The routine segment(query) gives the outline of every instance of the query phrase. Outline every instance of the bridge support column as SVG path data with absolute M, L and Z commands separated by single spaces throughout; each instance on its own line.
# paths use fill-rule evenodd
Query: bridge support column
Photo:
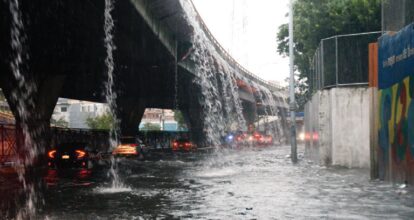
M 243 101 L 242 104 L 243 110 L 243 114 L 245 119 L 248 126 L 254 124 L 255 120 L 256 122 L 257 112 L 257 108 L 256 103 L 252 103 Z
M 189 129 L 192 141 L 196 143 L 199 147 L 200 146 L 204 143 L 204 141 L 203 121 L 200 114 L 201 110 L 201 108 L 188 108 L 184 109 L 181 109 L 181 111 Z
M 136 136 L 138 133 L 138 127 L 139 125 L 146 108 L 146 103 L 142 100 L 128 99 L 124 99 L 120 98 L 120 100 L 118 103 L 119 108 L 118 113 L 118 115 L 120 119 L 120 123 L 121 135 L 124 136 Z
M 21 132 L 23 128 L 27 128 L 28 134 L 23 134 L 16 138 L 17 150 L 21 158 L 28 159 L 34 159 L 36 164 L 43 162 L 45 151 L 49 146 L 50 142 L 50 120 L 65 78 L 63 75 L 58 75 L 43 77 L 38 79 L 26 78 L 26 82 L 21 83 L 10 74 L 7 78 L 8 83 L 3 83 L 2 87 L 7 100 L 16 122 L 16 129 Z M 33 142 L 33 146 L 25 146 L 24 135 L 30 135 L 30 138 Z M 30 147 L 37 147 L 37 152 L 31 152 Z M 34 153 L 34 158 L 28 158 L 29 152 Z
M 181 101 L 179 108 L 182 113 L 185 120 L 188 126 L 190 133 L 192 141 L 198 145 L 196 146 L 202 147 L 206 147 L 202 145 L 204 145 L 206 139 L 204 129 L 204 120 L 202 116 L 203 109 L 199 102 L 198 98 L 201 93 L 200 88 L 192 86 L 193 87 L 186 87 L 183 93 L 178 97 L 182 97 L 180 101 Z

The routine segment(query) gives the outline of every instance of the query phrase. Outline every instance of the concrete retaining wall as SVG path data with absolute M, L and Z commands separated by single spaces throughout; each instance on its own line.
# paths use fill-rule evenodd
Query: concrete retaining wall
M 310 102 L 307 103 L 305 110 L 306 148 L 307 157 L 326 165 L 338 165 L 353 168 L 351 167 L 369 168 L 370 164 L 370 108 L 370 89 L 366 88 L 332 88 L 334 89 L 320 91 L 314 94 Z

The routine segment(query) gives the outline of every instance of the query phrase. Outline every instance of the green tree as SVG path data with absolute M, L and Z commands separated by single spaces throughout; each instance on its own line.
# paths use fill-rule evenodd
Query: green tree
M 174 113 L 174 120 L 177 121 L 178 125 L 178 127 L 180 130 L 188 128 L 187 127 L 187 126 L 183 116 L 182 112 L 178 110 L 175 110 Z
M 67 128 L 69 125 L 69 123 L 62 117 L 60 118 L 57 120 L 56 120 L 52 118 L 51 119 L 51 125 L 59 127 Z
M 161 130 L 161 129 L 160 125 L 151 123 L 146 122 L 148 123 L 145 123 L 142 129 L 142 130 L 149 131 L 157 131 Z
M 107 130 L 111 129 L 114 123 L 114 120 L 110 113 L 105 113 L 105 114 L 92 118 L 90 117 L 86 119 L 86 123 L 90 129 L 103 129 Z
M 310 95 L 308 89 L 308 78 L 310 74 L 310 66 L 312 59 L 321 39 L 336 35 L 375 31 L 381 30 L 381 0 L 296 0 L 294 4 L 294 40 L 295 68 L 298 73 L 297 77 L 298 85 L 296 92 L 299 108 L 302 109 L 307 99 Z M 277 50 L 279 54 L 288 56 L 289 44 L 288 24 L 284 24 L 279 27 L 277 38 L 278 45 Z

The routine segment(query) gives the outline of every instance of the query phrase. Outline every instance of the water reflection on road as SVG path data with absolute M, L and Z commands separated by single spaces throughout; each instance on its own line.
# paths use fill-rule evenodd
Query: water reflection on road
M 41 211 L 42 216 L 51 219 L 140 219 L 144 218 L 193 219 L 318 219 L 322 218 L 339 219 L 412 219 L 414 215 L 414 198 L 412 190 L 375 181 L 369 181 L 368 170 L 353 170 L 338 168 L 325 168 L 303 160 L 297 165 L 292 165 L 286 156 L 289 152 L 289 146 L 260 149 L 252 149 L 223 152 L 217 155 L 197 154 L 168 155 L 154 161 L 121 160 L 120 165 L 121 175 L 128 187 L 121 189 L 111 189 L 105 172 L 85 172 L 70 176 L 60 176 L 53 172 L 48 175 L 49 189 L 45 195 L 45 209 Z

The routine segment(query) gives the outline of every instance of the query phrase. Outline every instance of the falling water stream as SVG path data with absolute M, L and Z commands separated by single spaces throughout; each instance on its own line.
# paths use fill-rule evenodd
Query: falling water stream
M 198 15 L 190 1 L 181 0 L 181 4 L 187 14 L 186 18 L 196 31 L 194 32 L 193 39 L 194 50 L 191 58 L 196 65 L 196 71 L 197 76 L 194 81 L 201 89 L 202 96 L 200 99 L 200 103 L 203 107 L 204 132 L 206 133 L 208 145 L 219 146 L 220 138 L 228 132 L 238 130 L 246 130 L 246 121 L 243 115 L 241 101 L 236 83 L 236 79 L 240 79 L 252 87 L 257 88 L 264 93 L 259 95 L 264 106 L 268 106 L 269 111 L 266 110 L 266 117 L 279 118 L 270 123 L 273 135 L 280 140 L 282 135 L 282 127 L 275 99 L 270 90 L 264 86 L 255 83 L 248 79 L 233 67 L 228 65 L 215 50 L 210 48 L 215 48 L 211 41 L 206 35 L 197 19 Z
M 116 101 L 117 97 L 117 94 L 115 90 L 114 67 L 114 61 L 113 52 L 116 48 L 113 40 L 114 21 L 111 14 L 114 8 L 114 0 L 105 0 L 105 4 L 104 19 L 105 17 L 104 26 L 105 38 L 104 40 L 106 51 L 107 56 L 105 60 L 107 71 L 107 80 L 105 86 L 105 95 L 106 101 L 109 106 L 109 113 L 113 119 L 113 122 L 110 130 L 109 141 L 111 151 L 118 145 L 119 141 L 119 136 L 120 132 L 119 125 L 119 120 L 117 117 L 117 105 Z M 114 192 L 127 191 L 131 189 L 125 186 L 118 175 L 117 166 L 115 158 L 111 157 L 111 166 L 108 173 L 112 178 L 112 182 L 110 188 L 104 188 L 98 190 L 101 192 Z
M 35 159 L 40 152 L 36 143 L 32 138 L 35 133 L 41 131 L 33 131 L 29 129 L 28 123 L 30 111 L 34 109 L 34 103 L 32 97 L 33 93 L 36 92 L 36 85 L 26 78 L 29 75 L 24 71 L 27 71 L 27 62 L 29 59 L 29 55 L 26 46 L 26 36 L 19 0 L 11 0 L 9 3 L 9 9 L 12 16 L 11 33 L 11 37 L 12 59 L 10 64 L 13 75 L 18 83 L 17 87 L 12 92 L 11 97 L 16 102 L 17 116 L 20 120 L 20 125 L 23 138 L 23 143 L 20 144 L 20 151 L 25 153 L 19 157 L 16 165 L 16 169 L 18 173 L 19 180 L 23 185 L 24 203 L 17 202 L 19 210 L 15 218 L 18 219 L 24 219 L 33 218 L 36 214 L 36 205 L 40 198 L 35 189 L 37 183 L 27 178 L 26 171 L 32 168 Z
M 18 161 L 19 178 L 23 186 L 24 202 L 15 219 L 96 219 L 294 219 L 411 219 L 414 214 L 413 189 L 368 180 L 367 170 L 322 167 L 302 158 L 298 164 L 292 165 L 286 156 L 290 150 L 289 146 L 243 149 L 232 149 L 212 156 L 208 153 L 199 151 L 185 154 L 166 154 L 161 158 L 144 161 L 130 159 L 122 162 L 119 169 L 113 159 L 107 176 L 106 167 L 92 171 L 78 170 L 81 181 L 59 176 L 52 181 L 61 181 L 47 190 L 41 200 L 33 181 L 26 181 L 25 172 L 33 163 L 34 158 L 41 153 L 33 137 L 34 132 L 28 127 L 29 112 L 35 108 L 32 98 L 37 89 L 28 77 L 27 71 L 28 51 L 25 47 L 26 39 L 19 0 L 10 0 L 9 5 L 12 16 L 11 35 L 12 57 L 10 65 L 14 75 L 18 82 L 18 89 L 12 90 L 12 97 L 17 104 L 18 115 L 24 136 L 25 157 Z M 194 51 L 191 58 L 196 64 L 196 78 L 194 82 L 201 90 L 200 103 L 203 107 L 204 130 L 207 135 L 207 145 L 214 147 L 220 146 L 220 137 L 230 130 L 246 130 L 246 125 L 236 80 L 241 80 L 260 91 L 256 96 L 263 104 L 266 117 L 280 116 L 272 91 L 262 85 L 251 81 L 234 68 L 229 66 L 216 52 L 196 19 L 196 13 L 188 1 L 182 0 L 189 22 L 199 30 L 193 37 Z M 119 142 L 119 122 L 116 116 L 117 110 L 114 71 L 115 63 L 113 53 L 115 47 L 113 39 L 114 23 L 111 13 L 114 8 L 114 0 L 105 0 L 105 38 L 107 77 L 105 95 L 114 124 L 110 132 L 110 147 L 115 148 Z M 279 119 L 270 123 L 274 135 L 282 136 L 282 127 Z M 178 109 L 178 75 L 175 71 L 175 108 Z M 45 202 L 45 206 L 36 213 L 36 208 L 40 202 Z M 111 181 L 104 187 L 99 187 L 101 182 L 107 181 L 109 175 Z M 52 169 L 47 175 L 58 175 Z M 299 148 L 299 152 L 303 152 L 303 148 Z
M 236 73 L 233 69 L 224 69 L 223 66 L 227 66 L 227 63 L 219 58 L 220 57 L 215 50 L 210 49 L 215 48 L 204 32 L 197 18 L 197 13 L 189 1 L 182 0 L 181 3 L 186 13 L 185 17 L 194 28 L 195 31 L 192 39 L 194 49 L 191 58 L 196 67 L 194 83 L 199 86 L 201 93 L 199 100 L 203 110 L 202 116 L 204 124 L 204 132 L 206 135 L 206 145 L 218 147 L 223 136 L 232 129 L 245 129 L 246 122 L 242 113 L 241 101 L 238 95 L 237 87 L 235 83 Z M 219 84 L 221 84 L 221 92 Z

